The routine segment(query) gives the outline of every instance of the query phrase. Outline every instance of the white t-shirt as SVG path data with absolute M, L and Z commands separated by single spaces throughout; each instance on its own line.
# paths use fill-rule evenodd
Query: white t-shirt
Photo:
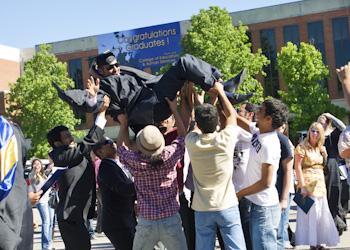
M 238 141 L 236 144 L 234 152 L 234 161 L 233 159 L 234 167 L 233 176 L 232 180 L 235 187 L 236 192 L 240 191 L 244 186 L 244 181 L 248 164 L 249 158 L 250 145 L 251 143 L 252 134 L 243 129 L 239 127 Z
M 207 134 L 200 134 L 196 132 L 190 132 L 186 137 L 185 143 L 190 157 L 193 172 L 194 194 L 192 208 L 197 211 L 220 211 L 231 207 L 238 204 L 234 186 L 232 182 L 233 166 L 233 154 L 235 145 L 237 141 L 238 127 L 234 125 L 230 125 L 221 131 Z
M 261 206 L 271 206 L 275 205 L 279 203 L 279 198 L 277 190 L 275 186 L 281 153 L 280 144 L 277 133 L 275 131 L 267 133 L 260 134 L 259 129 L 255 127 L 255 123 L 251 123 L 250 129 L 253 135 L 250 147 L 250 156 L 246 173 L 245 183 L 245 187 L 252 185 L 261 179 L 262 173 L 262 164 L 271 164 L 273 167 L 272 185 L 268 188 L 255 194 L 250 195 L 245 197 L 255 204 Z

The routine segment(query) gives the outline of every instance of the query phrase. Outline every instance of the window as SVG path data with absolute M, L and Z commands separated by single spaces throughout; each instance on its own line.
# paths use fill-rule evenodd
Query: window
M 344 65 L 349 61 L 350 61 L 350 40 L 349 33 L 348 18 L 346 17 L 339 17 L 341 18 L 336 18 L 332 19 L 333 40 L 335 56 L 336 68 L 338 68 Z M 338 80 L 338 92 L 342 92 L 342 87 L 340 82 Z
M 323 22 L 321 21 L 315 21 L 317 22 L 312 22 L 308 23 L 308 39 L 310 44 L 312 44 L 321 52 L 324 64 L 326 64 L 325 44 L 324 43 L 324 35 Z
M 75 84 L 75 88 L 78 89 L 84 89 L 83 79 L 82 72 L 82 65 L 81 58 L 77 59 L 69 60 L 68 65 L 68 73 L 70 77 L 71 77 Z M 82 119 L 82 122 L 85 122 L 85 113 L 81 112 L 75 112 L 76 119 L 77 118 Z
M 270 60 L 270 64 L 268 66 L 264 67 L 264 70 L 267 74 L 264 80 L 264 87 L 265 95 L 269 95 L 275 97 L 277 97 L 278 93 L 277 92 L 279 89 L 279 83 L 277 65 L 277 53 L 276 48 L 275 33 L 274 29 L 266 29 L 260 31 L 260 39 L 262 51 L 265 56 Z
M 291 42 L 296 45 L 298 45 L 300 44 L 299 27 L 298 25 L 288 25 L 283 27 L 284 43 Z
M 308 23 L 308 37 L 309 43 L 314 45 L 321 53 L 322 55 L 322 59 L 324 64 L 327 64 L 326 59 L 325 46 L 324 37 L 324 33 L 323 22 L 321 21 L 315 21 L 317 22 L 312 22 Z M 318 83 L 324 88 L 328 89 L 328 86 L 327 79 L 323 79 Z

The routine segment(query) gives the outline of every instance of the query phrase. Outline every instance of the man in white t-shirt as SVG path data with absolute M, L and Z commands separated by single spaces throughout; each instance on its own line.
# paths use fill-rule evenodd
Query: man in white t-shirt
M 275 186 L 281 151 L 279 139 L 275 130 L 287 121 L 288 107 L 277 99 L 269 99 L 264 101 L 257 113 L 257 128 L 255 123 L 251 123 L 242 117 L 238 117 L 238 124 L 243 128 L 253 134 L 250 147 L 250 156 L 245 178 L 245 188 L 241 189 L 237 194 L 238 199 L 245 197 L 251 201 L 250 225 L 252 245 L 254 250 L 259 249 L 277 249 L 277 232 L 281 214 L 278 192 Z
M 218 132 L 217 129 L 219 118 L 219 114 L 217 108 L 210 104 L 204 104 L 196 107 L 195 112 L 195 120 L 198 128 L 188 134 L 185 141 L 192 165 L 194 186 L 194 194 L 192 207 L 195 211 L 196 243 L 196 249 L 207 250 L 211 250 L 215 248 L 215 238 L 217 227 L 220 231 L 224 242 L 225 249 L 246 249 L 241 223 L 238 206 L 238 201 L 235 194 L 235 189 L 232 181 L 233 165 L 233 154 L 235 145 L 237 141 L 238 128 L 236 125 L 236 113 L 226 96 L 221 83 L 216 82 L 210 91 L 217 92 L 219 100 L 222 104 L 223 112 L 225 116 L 223 129 Z
M 244 182 L 248 163 L 250 147 L 252 135 L 251 133 L 245 130 L 239 127 L 238 141 L 235 147 L 234 154 L 234 160 L 233 183 L 237 192 L 244 188 Z M 243 231 L 245 239 L 247 250 L 252 248 L 249 226 L 250 211 L 251 201 L 243 197 L 239 202 L 239 208 L 242 226 Z M 256 105 L 249 103 L 242 103 L 237 110 L 237 114 L 245 118 L 251 122 L 255 121 Z

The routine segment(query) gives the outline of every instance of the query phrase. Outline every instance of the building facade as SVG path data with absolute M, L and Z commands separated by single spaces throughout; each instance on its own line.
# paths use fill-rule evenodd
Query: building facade
M 286 88 L 282 78 L 277 69 L 277 54 L 288 41 L 298 44 L 302 42 L 313 43 L 322 54 L 324 63 L 328 65 L 330 77 L 322 82 L 328 91 L 333 103 L 349 109 L 343 97 L 343 91 L 334 70 L 350 61 L 350 37 L 349 33 L 350 19 L 350 0 L 304 0 L 302 1 L 230 13 L 234 24 L 242 23 L 249 27 L 249 34 L 254 52 L 260 48 L 272 63 L 265 68 L 266 77 L 257 76 L 264 86 L 265 94 L 275 96 L 278 90 Z M 59 59 L 67 63 L 67 69 L 69 74 L 75 82 L 75 87 L 83 89 L 86 82 L 89 77 L 89 66 L 92 61 L 106 46 L 101 43 L 101 38 L 108 34 L 98 35 L 51 43 L 53 52 Z M 149 32 L 154 26 L 122 32 L 114 32 L 110 35 L 135 42 L 135 38 L 141 41 L 143 36 L 153 37 L 158 36 L 157 41 L 154 46 L 168 43 L 174 33 L 177 40 L 185 35 L 190 25 L 190 20 L 178 21 L 178 29 L 171 34 L 166 29 Z M 31 54 L 21 51 L 12 51 L 12 56 L 2 60 L 2 52 L 0 47 L 0 87 L 3 91 L 8 89 L 6 83 L 15 81 L 19 75 L 24 55 Z M 178 50 L 174 53 L 166 52 L 168 58 L 176 62 Z M 92 123 L 93 116 L 86 115 L 87 127 Z M 123 52 L 123 60 L 131 55 Z M 118 53 L 119 48 L 114 47 L 110 48 Z M 143 60 L 150 64 L 157 58 L 151 60 Z M 172 23 L 159 26 L 177 25 L 177 23 Z M 140 49 L 137 53 L 147 53 Z M 141 42 L 143 46 L 148 44 Z M 149 70 L 145 67 L 140 69 Z M 130 37 L 125 38 L 124 34 Z M 159 50 L 164 49 L 159 46 Z M 162 40 L 158 37 L 163 36 Z

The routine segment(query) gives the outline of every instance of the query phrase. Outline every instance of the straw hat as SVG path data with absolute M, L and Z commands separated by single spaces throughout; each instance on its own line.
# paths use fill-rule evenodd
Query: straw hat
M 138 150 L 142 152 L 144 155 L 151 156 L 155 156 L 160 154 L 163 150 L 165 145 L 165 141 L 163 136 L 157 127 L 156 127 L 152 125 L 149 125 L 145 127 L 137 134 L 136 139 L 136 143 Z

